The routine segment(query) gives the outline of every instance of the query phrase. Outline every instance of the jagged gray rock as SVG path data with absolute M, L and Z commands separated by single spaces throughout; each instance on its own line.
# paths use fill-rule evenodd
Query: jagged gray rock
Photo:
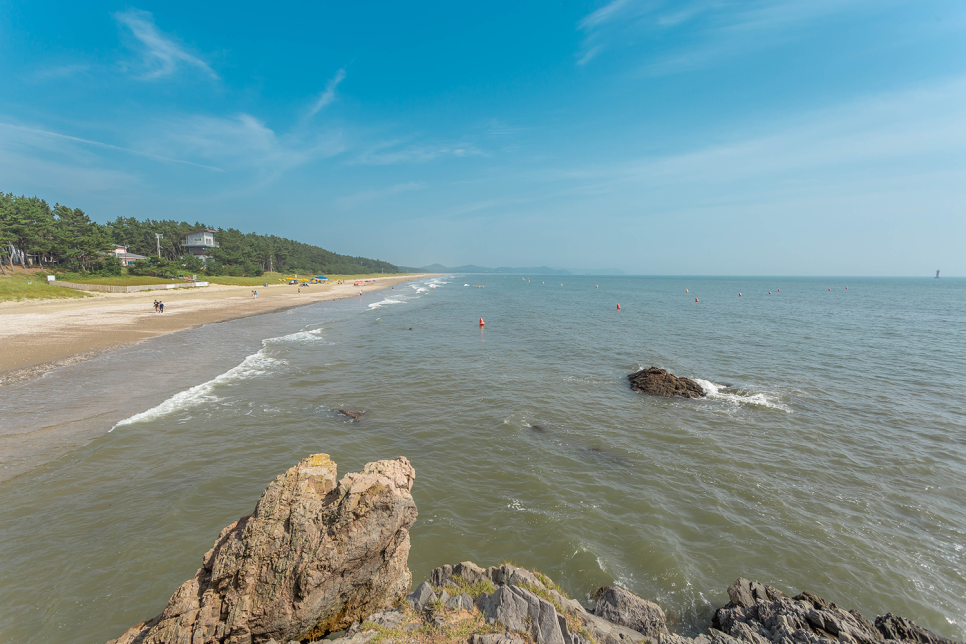
M 488 634 L 475 634 L 469 637 L 469 644 L 524 644 L 524 640 L 520 637 L 511 633 L 492 633 Z
M 658 605 L 643 599 L 622 588 L 616 587 L 603 587 L 593 595 L 597 602 L 594 612 L 595 615 L 616 624 L 630 628 L 646 636 L 653 637 L 668 633 L 664 612 Z
M 446 603 L 446 607 L 453 610 L 472 610 L 474 607 L 474 602 L 472 597 L 466 593 L 462 593 L 449 599 Z
M 891 644 L 897 642 L 905 644 L 959 644 L 920 627 L 909 620 L 889 614 L 876 619 L 874 623 L 854 610 L 847 611 L 810 592 L 804 592 L 790 598 L 772 587 L 743 579 L 739 579 L 727 589 L 731 602 L 714 613 L 712 627 L 743 644 L 830 644 L 834 642 L 849 644 Z
M 502 586 L 492 593 L 481 595 L 477 601 L 477 605 L 483 613 L 487 624 L 498 623 L 511 631 L 524 632 L 530 631 L 536 644 L 572 644 L 572 639 L 566 629 L 566 622 L 562 618 L 558 619 L 556 608 L 548 601 L 519 586 Z
M 407 595 L 406 599 L 413 607 L 417 611 L 423 611 L 428 607 L 430 603 L 437 601 L 437 597 L 431 585 L 427 582 L 422 582 L 413 592 Z
M 885 638 L 899 640 L 906 642 L 919 642 L 923 644 L 957 644 L 955 641 L 945 638 L 923 628 L 904 618 L 896 616 L 890 612 L 883 616 L 877 617 L 874 624 L 877 630 L 882 633 Z
M 361 473 L 349 473 L 337 484 L 335 464 L 323 453 L 306 458 L 271 482 L 260 498 L 253 513 L 224 528 L 194 577 L 180 586 L 160 616 L 132 627 L 112 644 L 165 644 L 184 641 L 193 644 L 254 644 L 311 639 L 346 627 L 402 599 L 412 583 L 407 561 L 410 547 L 409 530 L 418 515 L 410 492 L 416 474 L 406 458 L 368 463 Z

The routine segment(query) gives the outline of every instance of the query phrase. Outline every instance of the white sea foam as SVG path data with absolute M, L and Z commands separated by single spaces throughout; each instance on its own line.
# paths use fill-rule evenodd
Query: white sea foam
M 464 287 L 468 287 L 472 285 L 469 284 L 464 284 Z
M 217 386 L 267 374 L 285 362 L 267 355 L 263 349 L 247 357 L 237 366 L 211 380 L 176 394 L 155 407 L 120 421 L 111 429 L 144 421 L 151 421 L 200 404 L 209 404 L 220 400 L 214 392 Z M 274 338 L 263 341 L 263 345 L 268 343 L 281 338 Z
M 705 391 L 709 399 L 725 401 L 736 405 L 741 404 L 756 405 L 790 412 L 789 408 L 777 400 L 777 394 L 765 392 L 746 392 L 739 389 L 740 393 L 729 391 L 725 385 L 718 385 L 703 379 L 693 379 Z
M 319 328 L 299 331 L 294 333 L 264 340 L 263 344 L 267 345 L 284 344 L 294 342 L 316 341 L 322 339 L 325 330 Z
M 404 303 L 402 299 L 386 298 L 381 301 L 369 304 L 368 307 L 370 310 L 374 310 L 380 308 L 385 305 L 392 304 L 397 304 Z

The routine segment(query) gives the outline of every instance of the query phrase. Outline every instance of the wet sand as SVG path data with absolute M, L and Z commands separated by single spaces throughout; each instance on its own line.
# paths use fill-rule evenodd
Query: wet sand
M 0 303 L 0 386 L 41 375 L 50 369 L 93 357 L 107 350 L 200 325 L 327 300 L 358 296 L 360 290 L 367 292 L 387 288 L 414 279 L 415 275 L 379 278 L 376 282 L 356 287 L 353 283 L 320 285 L 299 288 L 292 285 L 270 285 L 266 287 L 215 285 L 200 288 L 148 291 L 127 294 L 95 293 L 93 298 Z M 164 313 L 154 313 L 153 302 L 158 299 L 164 302 Z M 258 298 L 252 298 L 252 290 L 258 290 Z

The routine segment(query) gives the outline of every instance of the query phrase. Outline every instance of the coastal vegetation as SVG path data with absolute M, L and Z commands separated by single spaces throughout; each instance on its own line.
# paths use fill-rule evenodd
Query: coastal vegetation
M 0 192 L 0 264 L 12 269 L 21 254 L 28 265 L 59 271 L 65 270 L 87 274 L 122 275 L 122 264 L 108 252 L 119 246 L 126 246 L 129 253 L 146 256 L 130 267 L 129 274 L 147 276 L 175 276 L 186 273 L 210 276 L 259 277 L 271 269 L 290 274 L 388 274 L 401 272 L 397 266 L 384 261 L 338 254 L 314 245 L 276 236 L 242 232 L 231 227 L 216 232 L 217 248 L 210 249 L 208 261 L 187 253 L 180 247 L 183 233 L 212 227 L 204 223 L 170 220 L 140 220 L 134 217 L 119 217 L 106 225 L 95 222 L 81 209 L 58 204 L 52 207 L 43 199 Z
M 46 299 L 66 299 L 91 297 L 87 292 L 66 288 L 60 288 L 52 287 L 47 284 L 45 274 L 40 271 L 19 271 L 11 274 L 8 269 L 8 276 L 0 276 L 0 301 L 16 301 Z

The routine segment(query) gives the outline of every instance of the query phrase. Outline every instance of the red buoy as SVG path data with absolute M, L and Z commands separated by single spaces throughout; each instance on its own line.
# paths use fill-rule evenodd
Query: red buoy
M 845 287 L 845 290 L 848 290 L 848 287 Z
M 618 303 L 616 308 L 618 309 L 616 310 L 620 310 L 621 308 L 620 304 Z
M 777 292 L 780 292 L 780 289 L 777 289 Z
M 828 291 L 831 291 L 833 289 L 829 288 Z
M 695 298 L 695 301 L 696 303 L 699 302 L 698 298 Z
M 739 297 L 742 297 L 742 293 L 739 292 Z
M 768 292 L 769 295 L 773 294 L 771 293 L 773 292 Z
M 479 321 L 479 326 L 484 326 L 485 324 L 484 320 L 481 317 Z

